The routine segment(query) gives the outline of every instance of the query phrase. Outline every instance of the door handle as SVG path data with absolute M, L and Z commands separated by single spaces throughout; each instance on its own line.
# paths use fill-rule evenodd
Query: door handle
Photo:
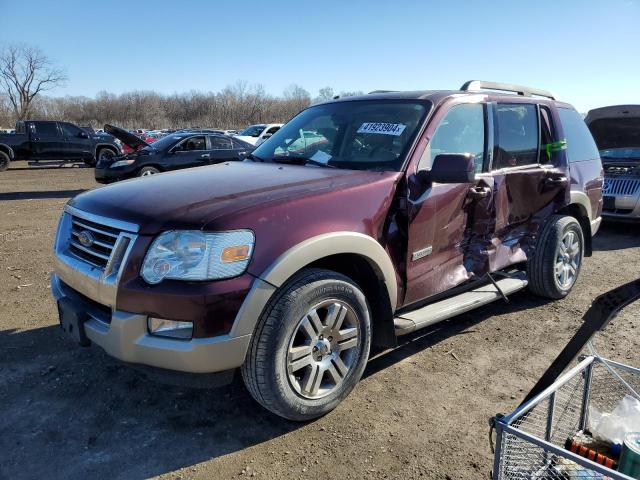
M 210 154 L 203 154 L 202 153 L 201 158 L 205 159 L 209 159 L 210 158 Z
M 544 183 L 546 186 L 550 187 L 561 186 L 565 186 L 568 182 L 568 178 L 565 176 L 557 176 L 555 177 L 549 177 L 545 178 Z
M 469 197 L 474 200 L 478 200 L 487 197 L 491 191 L 492 190 L 488 187 L 482 187 L 476 186 L 469 189 Z

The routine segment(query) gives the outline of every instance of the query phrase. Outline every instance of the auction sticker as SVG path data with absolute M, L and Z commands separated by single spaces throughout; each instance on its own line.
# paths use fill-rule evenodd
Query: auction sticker
M 361 124 L 356 133 L 379 134 L 398 136 L 401 135 L 407 125 L 401 124 L 389 123 L 371 122 Z

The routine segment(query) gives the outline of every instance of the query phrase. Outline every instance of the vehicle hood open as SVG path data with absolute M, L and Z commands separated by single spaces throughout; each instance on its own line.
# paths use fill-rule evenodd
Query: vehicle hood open
M 149 145 L 149 144 L 135 135 L 125 130 L 118 127 L 107 124 L 104 124 L 104 131 L 110 134 L 121 141 L 122 143 L 135 150 L 138 150 L 145 147 Z
M 599 150 L 618 148 L 640 147 L 640 105 L 622 105 L 600 108 L 589 111 L 585 121 L 591 132 L 597 145 Z
M 373 172 L 266 163 L 242 162 L 230 162 L 222 164 L 177 171 L 125 181 L 78 195 L 68 203 L 72 206 L 87 212 L 140 225 L 140 233 L 152 235 L 169 229 L 201 229 L 219 220 L 223 225 L 226 218 L 233 219 L 246 212 L 257 212 L 263 208 L 312 196 L 322 196 L 337 192 L 353 191 L 356 200 L 366 194 L 371 199 L 379 197 L 380 204 L 389 196 L 402 173 L 396 172 Z M 388 184 L 386 188 L 381 188 L 381 183 Z

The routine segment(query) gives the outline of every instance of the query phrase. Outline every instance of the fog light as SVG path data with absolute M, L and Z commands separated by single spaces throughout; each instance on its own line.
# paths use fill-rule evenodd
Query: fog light
M 150 317 L 148 319 L 148 330 L 150 334 L 160 336 L 183 339 L 191 339 L 193 331 L 193 323 L 191 322 L 176 321 Z

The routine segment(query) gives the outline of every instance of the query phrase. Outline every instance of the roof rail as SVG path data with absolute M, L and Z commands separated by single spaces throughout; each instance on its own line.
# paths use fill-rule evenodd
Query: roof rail
M 513 84 L 476 80 L 469 80 L 459 89 L 463 91 L 487 90 L 496 90 L 517 93 L 518 95 L 530 97 L 534 95 L 549 98 L 553 100 L 557 99 L 555 95 L 550 91 Z
M 374 90 L 367 93 L 369 94 L 373 94 L 390 93 L 397 92 L 397 90 L 389 90 L 381 89 L 379 90 Z

